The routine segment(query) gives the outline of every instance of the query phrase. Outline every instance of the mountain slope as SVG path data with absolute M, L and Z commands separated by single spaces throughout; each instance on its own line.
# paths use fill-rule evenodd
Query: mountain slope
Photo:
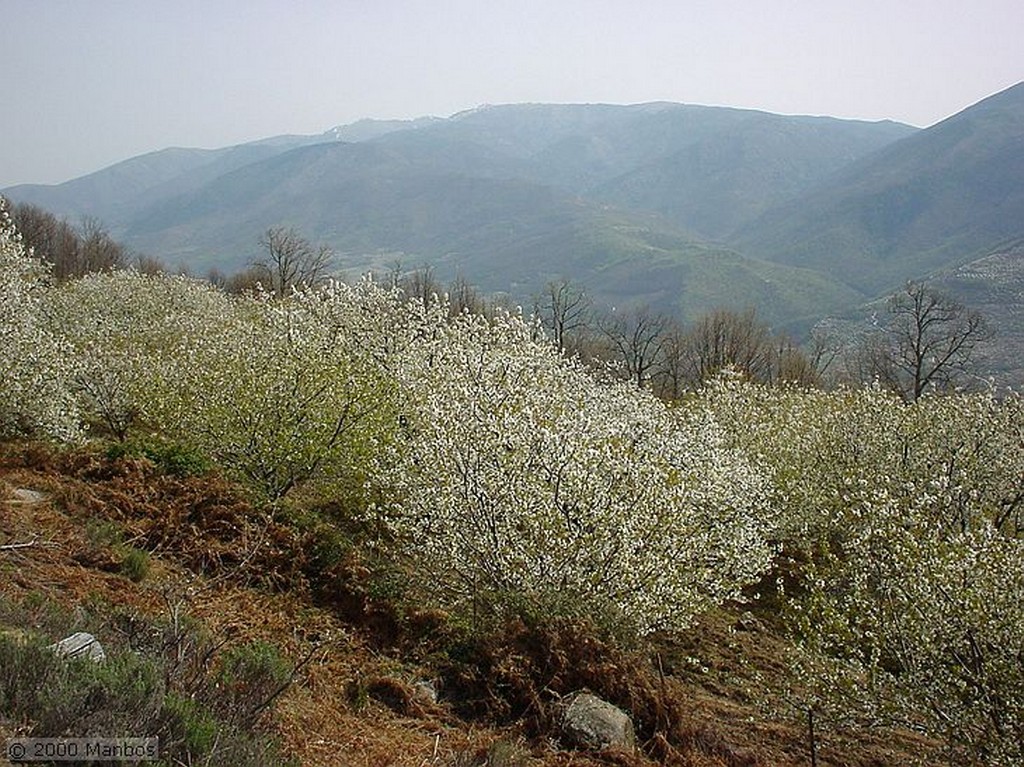
M 155 187 L 214 162 L 225 150 L 170 148 L 132 158 L 96 172 L 56 185 L 23 184 L 5 189 L 3 194 L 17 201 L 35 204 L 55 214 L 75 216 L 88 215 L 97 216 L 109 225 L 114 225 L 127 213 L 126 206 L 131 206 L 136 197 Z
M 418 133 L 424 139 L 443 136 L 491 148 L 523 162 L 519 172 L 524 177 L 590 198 L 668 216 L 673 222 L 707 238 L 720 238 L 777 202 L 791 197 L 852 161 L 917 130 L 909 126 L 890 122 L 876 123 L 809 117 L 786 117 L 758 111 L 657 102 L 630 106 L 529 104 L 486 107 L 458 115 Z M 384 142 L 407 141 L 410 133 L 385 137 Z
M 225 175 L 200 190 L 154 208 L 134 222 L 127 234 L 135 246 L 189 263 L 195 268 L 239 269 L 258 255 L 257 237 L 265 228 L 283 223 L 324 239 L 339 251 L 338 266 L 353 271 L 385 267 L 398 260 L 410 268 L 431 262 L 443 280 L 459 274 L 486 291 L 508 293 L 525 302 L 549 280 L 565 275 L 586 286 L 600 298 L 619 305 L 643 303 L 689 316 L 725 303 L 758 303 L 768 319 L 783 322 L 858 300 L 857 295 L 810 272 L 744 258 L 738 254 L 702 245 L 658 218 L 612 210 L 536 183 L 502 176 L 509 160 L 480 146 L 430 142 L 434 151 L 402 152 L 395 145 L 373 142 L 364 144 L 320 144 L 284 153 Z
M 1011 386 L 1020 389 L 1024 384 L 1024 240 L 1010 243 L 997 251 L 956 268 L 936 275 L 934 285 L 982 313 L 993 333 L 992 337 L 979 351 L 976 368 L 992 379 L 996 387 Z
M 924 131 L 901 140 L 856 163 L 807 195 L 771 211 L 730 242 L 745 252 L 779 262 L 827 271 L 855 288 L 870 293 L 882 291 L 909 277 L 919 277 L 984 254 L 1003 240 L 1024 235 L 1024 82 L 989 98 Z
M 197 189 L 222 174 L 310 142 L 310 137 L 282 136 L 220 149 L 170 148 L 134 157 L 82 177 L 56 185 L 20 185 L 4 190 L 3 194 L 17 201 L 35 204 L 55 214 L 75 218 L 83 216 L 94 216 L 117 232 L 135 215 L 147 206 L 167 198 Z
M 678 151 L 662 156 L 592 190 L 593 196 L 633 208 L 656 211 L 708 238 L 723 239 L 776 204 L 798 196 L 828 175 L 861 157 L 914 131 L 896 123 L 867 124 L 823 118 L 791 118 L 753 112 L 740 123 L 704 137 Z

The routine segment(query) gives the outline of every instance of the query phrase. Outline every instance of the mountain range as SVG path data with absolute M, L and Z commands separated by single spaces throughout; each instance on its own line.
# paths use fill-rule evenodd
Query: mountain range
M 553 278 L 568 277 L 610 305 L 646 304 L 690 318 L 717 306 L 753 306 L 773 325 L 803 330 L 825 315 L 847 313 L 912 279 L 946 276 L 948 285 L 964 286 L 947 275 L 989 256 L 1019 260 L 1024 236 L 1024 87 L 1022 82 L 924 130 L 894 122 L 866 122 L 660 102 L 626 106 L 534 104 L 485 106 L 444 118 L 386 121 L 364 120 L 313 136 L 289 135 L 213 150 L 171 148 L 132 158 L 92 174 L 54 186 L 22 185 L 1 192 L 67 217 L 94 216 L 130 248 L 201 273 L 213 267 L 228 273 L 260 257 L 258 239 L 270 226 L 293 226 L 309 239 L 335 248 L 338 267 L 351 273 L 400 263 L 409 269 L 430 263 L 442 279 L 460 275 L 486 292 L 503 292 L 525 301 Z M 1005 276 L 1006 268 L 970 272 Z

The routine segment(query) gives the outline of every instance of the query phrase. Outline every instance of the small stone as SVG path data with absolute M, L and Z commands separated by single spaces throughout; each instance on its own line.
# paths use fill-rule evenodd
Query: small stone
M 744 632 L 755 633 L 763 631 L 764 627 L 763 623 L 750 612 L 746 611 L 740 616 L 735 625 L 736 629 Z
M 589 693 L 580 692 L 572 696 L 565 710 L 563 718 L 563 732 L 570 744 L 578 748 L 597 750 L 616 748 L 632 753 L 635 748 L 635 737 L 633 723 L 625 712 L 611 704 Z
M 18 488 L 13 491 L 12 495 L 15 502 L 31 505 L 43 503 L 47 500 L 47 495 L 41 492 L 26 488 Z
M 421 705 L 433 705 L 437 704 L 438 698 L 438 693 L 434 682 L 421 680 L 413 683 L 413 700 Z
M 83 658 L 98 662 L 104 661 L 106 657 L 101 644 L 93 635 L 85 632 L 77 632 L 49 646 L 58 656 L 72 658 Z

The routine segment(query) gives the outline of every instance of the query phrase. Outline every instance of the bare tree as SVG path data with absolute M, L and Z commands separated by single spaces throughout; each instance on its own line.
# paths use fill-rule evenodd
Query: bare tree
M 212 285 L 223 290 L 225 288 L 228 278 L 226 274 L 217 267 L 213 267 L 208 270 L 205 280 Z
M 127 252 L 124 246 L 114 240 L 101 222 L 97 219 L 89 217 L 84 219 L 81 228 L 79 258 L 79 268 L 85 273 L 108 271 L 124 268 L 128 261 Z
M 436 300 L 444 293 L 443 286 L 435 275 L 433 267 L 428 264 L 405 274 L 401 276 L 399 283 L 408 300 L 419 301 L 425 306 Z
M 630 312 L 615 313 L 599 318 L 598 326 L 610 346 L 612 357 L 622 364 L 627 377 L 633 381 L 641 388 L 647 386 L 662 360 L 664 335 L 669 325 L 669 318 L 662 314 L 653 314 L 649 307 L 645 306 Z
M 471 284 L 460 274 L 448 285 L 449 309 L 453 316 L 465 313 L 483 315 L 487 313 L 487 302 L 480 295 L 472 284 Z
M 249 268 L 239 271 L 225 278 L 222 288 L 226 293 L 237 295 L 248 294 L 252 294 L 256 292 L 261 284 L 266 280 L 266 272 L 262 269 L 255 267 L 249 267 Z
M 588 327 L 592 317 L 592 302 L 586 291 L 565 279 L 548 282 L 544 293 L 535 300 L 534 311 L 543 325 L 551 334 L 553 342 L 559 350 L 569 353 L 580 351 L 580 335 Z
M 881 336 L 876 336 L 868 342 L 866 354 L 872 374 L 909 401 L 917 401 L 926 391 L 953 387 L 968 370 L 973 353 L 980 343 L 988 339 L 991 334 L 982 315 L 924 283 L 912 281 L 888 300 L 889 322 Z
M 664 333 L 661 348 L 661 363 L 658 371 L 654 378 L 654 392 L 662 399 L 670 401 L 679 401 L 689 388 L 688 366 L 686 353 L 687 345 L 687 332 L 681 323 L 674 319 L 669 322 Z
M 389 265 L 384 277 L 384 283 L 388 288 L 395 289 L 402 288 L 403 275 L 404 273 L 403 265 L 400 259 L 394 259 Z
M 127 265 L 128 255 L 126 248 L 113 239 L 97 219 L 85 218 L 79 231 L 66 221 L 35 205 L 21 203 L 13 207 L 12 214 L 16 226 L 26 245 L 31 248 L 36 256 L 51 265 L 55 279 L 63 281 L 94 272 L 123 268 Z
M 819 381 L 834 380 L 837 376 L 836 370 L 837 364 L 842 362 L 844 352 L 850 344 L 849 338 L 844 339 L 833 327 L 826 323 L 820 323 L 812 329 L 810 336 L 808 358 Z
M 755 310 L 751 308 L 741 312 L 718 308 L 698 319 L 686 335 L 679 353 L 692 385 L 699 385 L 727 367 L 736 369 L 753 381 L 770 384 L 793 382 L 805 385 L 818 385 L 820 377 L 813 363 L 806 353 L 786 335 L 773 333 L 768 325 L 758 320 Z
M 139 273 L 150 276 L 154 276 L 167 273 L 167 267 L 161 259 L 151 256 L 140 254 L 135 257 L 134 267 Z
M 767 381 L 772 379 L 773 351 L 774 344 L 769 327 L 757 320 L 755 310 L 751 309 L 741 312 L 723 309 L 717 309 L 700 318 L 690 330 L 685 351 L 689 366 L 691 379 L 696 385 L 710 378 L 726 367 L 734 367 L 742 371 L 754 380 Z
M 292 227 L 274 227 L 267 230 L 259 239 L 259 244 L 266 252 L 266 258 L 256 262 L 254 266 L 268 283 L 267 287 L 278 297 L 284 297 L 294 287 L 316 284 L 325 277 L 333 256 L 333 251 L 326 245 L 315 246 Z
M 801 347 L 795 344 L 789 337 L 782 335 L 776 335 L 773 351 L 773 364 L 771 369 L 772 383 L 793 383 L 807 387 L 819 387 L 821 383 L 821 375 L 816 365 L 813 357 L 808 356 Z
M 26 203 L 20 203 L 13 206 L 11 213 L 16 227 L 21 235 L 26 246 L 32 249 L 36 257 L 52 266 L 55 277 L 60 280 L 67 279 L 73 272 L 78 258 L 79 240 L 77 232 L 64 220 L 37 206 Z

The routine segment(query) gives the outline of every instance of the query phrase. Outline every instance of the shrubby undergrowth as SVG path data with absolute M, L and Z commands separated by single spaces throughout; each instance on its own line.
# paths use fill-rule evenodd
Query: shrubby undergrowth
M 259 717 L 288 680 L 292 669 L 273 646 L 256 642 L 223 647 L 188 622 L 150 625 L 108 606 L 109 622 L 92 619 L 105 636 L 121 637 L 115 648 L 105 639 L 108 656 L 102 664 L 89 659 L 65 659 L 53 652 L 50 639 L 35 626 L 20 626 L 44 610 L 57 638 L 69 634 L 76 618 L 34 592 L 23 603 L 0 598 L 0 611 L 6 631 L 0 632 L 0 711 L 19 727 L 32 726 L 24 735 L 36 738 L 140 737 L 142 732 L 159 739 L 162 764 L 275 765 L 288 764 Z

